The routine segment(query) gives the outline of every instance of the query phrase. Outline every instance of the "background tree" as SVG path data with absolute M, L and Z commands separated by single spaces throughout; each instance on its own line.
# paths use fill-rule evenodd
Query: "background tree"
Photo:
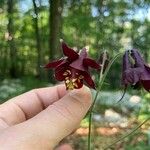
M 56 57 L 60 55 L 60 46 L 59 42 L 61 35 L 62 30 L 61 32 L 62 27 L 61 29 L 62 23 L 62 18 L 63 4 L 63 0 L 49 0 L 50 9 L 49 10 L 49 25 L 50 33 L 49 37 L 50 59 L 54 59 Z
M 42 70 L 40 66 L 43 62 L 42 60 L 43 54 L 42 56 L 41 42 L 39 26 L 39 22 L 38 17 L 39 19 L 37 4 L 36 5 L 36 0 L 32 0 L 33 4 L 34 12 L 35 16 L 34 14 L 33 18 L 35 31 L 36 45 L 38 58 L 37 56 L 37 73 L 40 79 L 42 79 Z
M 8 43 L 10 52 L 11 63 L 10 64 L 10 75 L 12 78 L 16 78 L 17 76 L 17 50 L 14 37 L 14 17 L 13 19 L 14 15 L 14 2 L 16 1 L 12 0 L 7 0 L 7 5 L 8 9 L 7 7 L 8 23 L 7 28 L 8 32 L 6 36 L 7 36 Z
M 60 41 L 59 41 L 61 37 L 62 29 L 62 16 L 63 6 L 64 0 L 49 0 L 49 42 L 48 40 L 49 44 L 49 58 L 50 60 L 54 60 L 54 58 L 59 57 L 61 53 L 60 46 Z M 51 71 L 49 72 L 51 77 L 53 76 L 53 74 Z M 55 82 L 52 78 L 51 81 L 51 82 Z

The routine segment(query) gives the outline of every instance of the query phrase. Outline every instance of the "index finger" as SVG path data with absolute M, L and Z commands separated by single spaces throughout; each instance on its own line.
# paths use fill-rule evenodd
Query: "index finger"
M 35 89 L 21 95 L 11 99 L 0 106 L 0 125 L 1 123 L 1 122 L 5 122 L 8 126 L 20 123 L 26 120 L 31 118 L 37 114 L 50 105 L 58 100 L 62 97 L 67 93 L 64 85 L 57 85 L 57 86 L 45 88 Z

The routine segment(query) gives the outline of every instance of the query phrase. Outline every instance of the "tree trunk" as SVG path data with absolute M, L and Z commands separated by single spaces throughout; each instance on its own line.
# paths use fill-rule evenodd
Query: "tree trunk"
M 13 20 L 14 22 L 13 18 L 14 8 L 13 9 L 14 5 L 14 0 L 7 0 L 7 5 L 8 21 L 7 29 L 8 31 L 8 42 L 10 53 L 10 66 L 9 71 L 10 75 L 12 78 L 16 78 L 17 76 L 17 54 L 14 38 L 14 29 Z
M 49 11 L 49 32 L 50 30 L 49 35 L 50 33 L 49 38 L 49 59 L 52 60 L 53 60 L 60 57 L 61 53 L 62 53 L 60 49 L 60 43 L 59 41 L 61 37 L 62 29 L 62 18 L 63 4 L 64 0 L 49 0 L 49 6 L 50 4 Z M 51 71 L 50 72 L 51 82 L 54 83 L 54 79 L 52 79 L 53 75 Z
M 62 21 L 62 17 L 61 17 L 63 9 L 63 0 L 49 0 L 50 5 L 49 16 L 49 27 L 50 31 L 49 42 L 50 55 L 50 59 L 53 59 L 59 56 L 60 56 L 60 46 L 59 42 L 61 34 L 61 29 L 62 31 L 61 25 Z
M 42 79 L 42 71 L 40 67 L 40 66 L 42 63 L 42 55 L 41 44 L 40 33 L 38 23 L 38 11 L 36 3 L 36 0 L 32 0 L 34 9 L 34 12 L 35 16 L 33 17 L 35 32 L 36 42 L 37 56 L 38 54 L 37 59 L 37 73 L 39 78 Z

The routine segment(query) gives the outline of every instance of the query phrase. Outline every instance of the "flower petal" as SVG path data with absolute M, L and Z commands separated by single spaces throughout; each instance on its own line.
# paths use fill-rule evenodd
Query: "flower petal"
M 88 72 L 84 72 L 82 73 L 84 77 L 84 81 L 86 82 L 88 86 L 94 89 L 95 89 L 95 84 L 90 75 Z
M 145 66 L 144 66 L 142 71 L 141 74 L 141 78 L 139 79 L 144 80 L 150 80 L 150 72 L 149 67 Z M 142 68 L 142 67 L 141 66 L 141 68 Z
M 67 46 L 67 43 L 66 45 L 63 41 L 62 43 L 62 47 L 64 55 L 67 56 L 69 61 L 73 61 L 77 59 L 79 57 L 78 53 L 77 53 L 72 49 Z
M 127 86 L 128 84 L 133 83 L 133 77 L 131 71 L 132 73 L 131 68 L 131 64 L 129 60 L 129 51 L 126 51 L 124 55 L 123 54 L 122 68 L 122 84 Z
M 127 69 L 131 68 L 131 64 L 129 60 L 129 51 L 126 51 L 124 55 L 123 56 L 123 71 L 127 70 Z
M 149 66 L 145 64 L 145 66 L 144 64 L 145 68 L 148 72 L 150 75 L 150 67 Z
M 63 68 L 68 68 L 70 63 L 68 62 L 70 61 L 65 60 L 55 68 L 57 69 L 55 70 L 59 70 Z
M 65 78 L 65 76 L 63 75 L 66 69 L 64 66 L 63 68 L 61 68 L 55 69 L 55 76 L 56 80 L 61 81 L 63 81 Z
M 54 61 L 49 63 L 44 66 L 44 68 L 54 68 L 61 64 L 64 60 L 65 59 L 59 59 L 61 60 Z
M 74 88 L 78 89 L 82 88 L 83 84 L 83 80 L 79 80 L 78 79 L 77 84 L 79 86 Z
M 69 62 L 65 60 L 61 63 L 61 64 L 56 67 L 55 72 L 55 76 L 56 80 L 61 81 L 63 81 L 65 78 L 65 76 L 63 75 L 65 71 L 69 68 Z
M 144 65 L 144 61 L 140 53 L 135 49 L 131 50 L 131 55 L 135 61 L 135 67 L 143 67 Z
M 142 84 L 145 90 L 148 90 L 146 91 L 150 92 L 150 80 L 145 80 L 140 82 L 142 83 Z
M 89 58 L 85 58 L 84 60 L 83 58 L 83 64 L 84 66 L 88 66 L 93 68 L 96 69 L 100 69 L 100 65 L 94 60 Z
M 72 68 L 77 69 L 81 71 L 87 71 L 88 67 L 83 65 L 83 60 L 80 56 L 77 60 L 73 61 L 70 65 Z
M 132 68 L 131 70 L 131 68 L 127 70 L 123 73 L 123 81 L 124 85 L 130 84 L 134 85 L 139 81 L 140 81 L 141 74 L 142 70 L 139 66 L 138 68 Z

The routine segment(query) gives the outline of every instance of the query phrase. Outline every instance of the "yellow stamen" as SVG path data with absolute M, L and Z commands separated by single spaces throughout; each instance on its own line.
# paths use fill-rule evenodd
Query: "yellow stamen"
M 73 90 L 74 88 L 78 88 L 77 80 L 79 80 L 77 78 L 73 79 L 69 79 L 67 76 L 65 79 L 66 86 L 68 90 Z

